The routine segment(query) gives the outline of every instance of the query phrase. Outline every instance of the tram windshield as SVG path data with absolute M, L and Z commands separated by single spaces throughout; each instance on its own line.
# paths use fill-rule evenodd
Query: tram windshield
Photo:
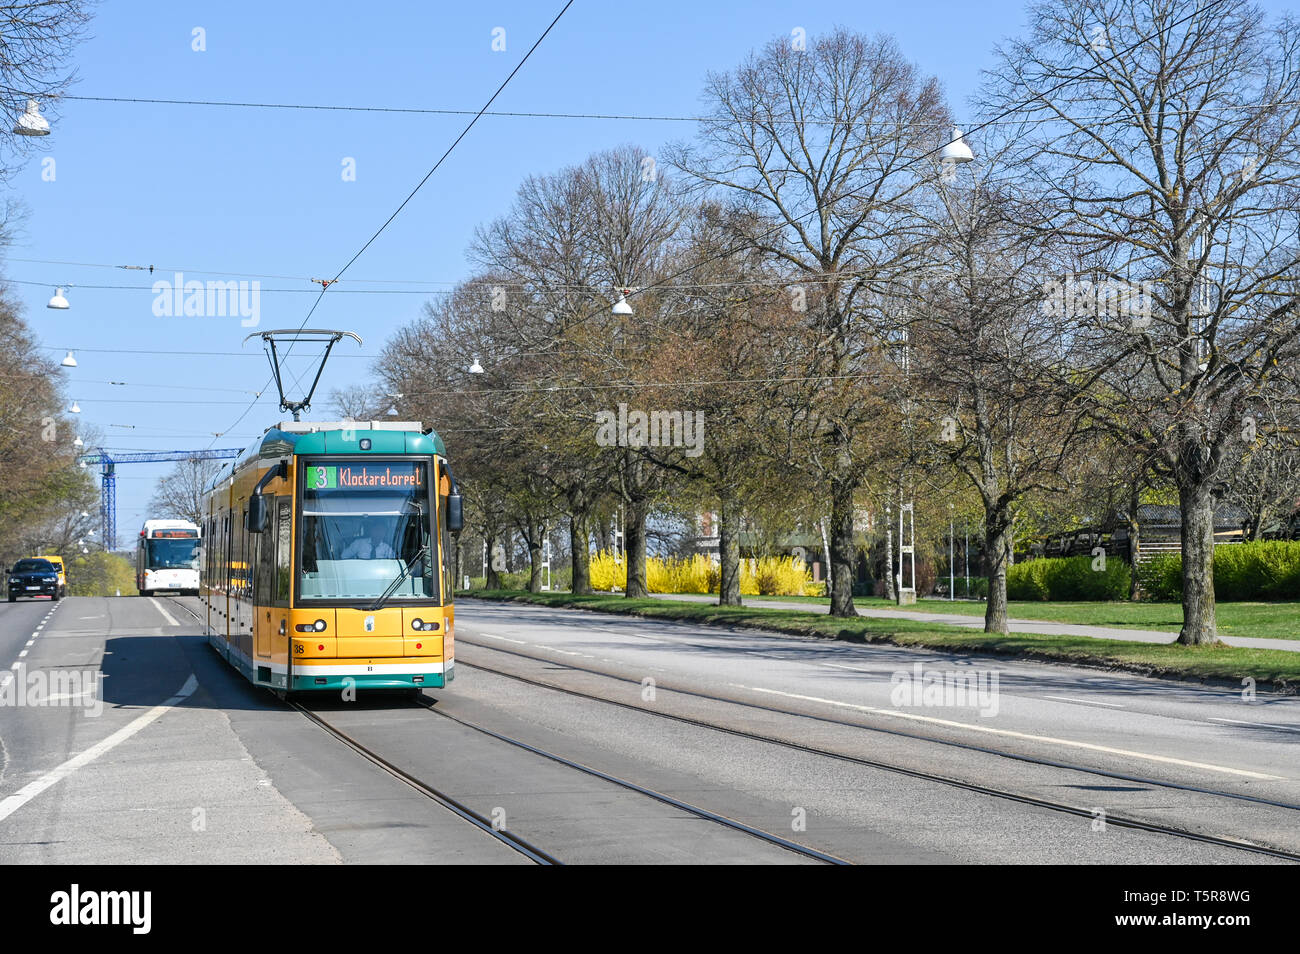
M 414 560 L 411 571 L 388 600 L 426 599 L 438 596 L 432 549 L 420 556 L 430 537 L 431 524 L 428 463 L 424 461 L 368 461 L 307 464 L 303 494 L 300 558 L 300 594 L 303 599 L 375 599 L 384 593 Z
M 178 539 L 147 539 L 147 569 L 199 569 L 199 540 L 195 537 Z

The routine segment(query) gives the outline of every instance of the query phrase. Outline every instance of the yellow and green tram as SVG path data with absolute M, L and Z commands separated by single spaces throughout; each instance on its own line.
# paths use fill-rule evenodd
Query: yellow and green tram
M 205 493 L 200 589 L 209 643 L 252 682 L 278 692 L 442 688 L 454 677 L 454 634 L 452 537 L 463 525 L 461 497 L 440 437 L 415 422 L 285 422 L 275 426 L 214 478 Z

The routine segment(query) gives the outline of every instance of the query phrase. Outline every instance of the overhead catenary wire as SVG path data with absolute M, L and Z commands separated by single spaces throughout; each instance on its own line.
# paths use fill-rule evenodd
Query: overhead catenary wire
M 665 287 L 673 278 L 682 275 L 689 274 L 696 269 L 711 261 L 723 258 L 740 250 L 739 248 L 725 250 L 712 258 L 701 262 L 694 263 L 671 276 L 662 280 L 643 287 L 631 293 L 633 295 L 642 294 L 653 289 Z M 353 257 L 337 274 L 340 275 L 357 260 L 357 259 L 378 237 L 383 231 L 400 212 L 420 188 L 428 179 L 431 174 L 436 170 L 437 166 L 435 165 L 434 169 L 430 171 L 416 188 L 403 202 L 398 208 L 380 228 Z M 1017 107 L 1013 107 L 1005 111 L 997 118 L 992 119 L 979 124 L 971 128 L 970 132 L 974 132 L 980 129 L 997 124 L 1001 121 L 1001 118 L 1011 114 Z M 307 316 L 300 327 L 305 327 L 306 323 L 309 319 L 323 297 L 325 289 L 323 289 L 318 293 L 317 298 Z M 905 166 L 914 164 L 935 154 L 942 145 L 930 151 L 909 161 Z M 1108 62 L 1109 60 L 1119 56 L 1138 46 L 1150 39 L 1150 37 L 1143 39 L 1127 48 L 1123 51 L 1116 52 L 1104 62 Z M 786 227 L 786 223 L 782 223 L 773 227 L 767 234 L 772 234 Z M 244 415 L 241 415 L 239 419 L 235 424 L 231 425 L 232 428 L 237 425 L 254 405 L 256 402 L 256 398 L 249 406 Z M 524 59 L 507 78 L 506 84 L 514 75 L 527 59 L 526 55 Z M 457 138 L 456 142 L 460 141 L 468 130 L 474 124 L 471 122 L 462 133 L 461 136 Z M 796 221 L 802 220 L 815 212 L 817 210 L 810 210 L 810 212 L 796 218 Z M 484 115 L 488 114 L 486 108 L 475 114 L 475 120 Z M 813 281 L 818 279 L 802 278 L 797 282 L 791 282 L 792 284 Z M 564 8 L 551 25 L 553 27 L 555 23 L 568 7 L 571 4 L 566 4 Z M 1207 7 L 1215 6 L 1224 1 L 1222 0 L 1214 0 Z M 1181 23 L 1193 14 L 1189 14 L 1188 16 L 1176 21 L 1174 25 Z M 1058 89 L 1069 81 L 1067 80 L 1047 92 Z M 489 104 L 495 99 L 497 94 L 494 94 L 492 100 L 489 100 Z M 536 42 L 540 43 L 541 39 L 545 37 L 546 33 Z M 661 385 L 644 385 L 647 386 L 663 386 Z M 547 27 L 547 33 L 552 28 Z M 315 291 L 310 288 L 305 291 Z M 535 42 L 533 49 L 538 45 Z M 451 148 L 456 147 L 454 142 Z M 336 289 L 336 291 L 341 291 L 344 289 Z M 503 82 L 502 89 L 506 85 Z M 529 52 L 531 55 L 532 48 Z M 225 430 L 229 431 L 230 427 Z M 498 93 L 501 91 L 498 88 Z M 444 160 L 447 154 L 445 153 Z M 823 376 L 815 376 L 818 377 L 825 377 Z M 448 153 L 451 152 L 449 148 Z
M 686 123 L 720 122 L 719 117 L 705 115 L 571 112 L 557 111 L 477 111 L 466 108 L 442 107 L 390 107 L 319 103 L 297 103 L 127 96 L 61 95 L 55 98 L 62 101 L 95 102 L 125 104 L 191 106 L 221 108 L 454 116 L 482 116 L 494 118 L 554 119 Z M 1171 110 L 1176 115 L 1205 114 L 1300 105 L 1300 101 L 1280 100 L 1259 104 L 1236 104 L 1204 109 Z M 745 117 L 746 121 L 769 123 L 773 125 L 842 125 L 843 119 L 818 119 L 814 118 L 784 119 L 764 117 Z M 877 125 L 906 125 L 922 127 L 947 128 L 948 123 L 916 123 L 906 120 L 874 120 Z M 984 125 L 1016 125 L 1054 121 L 1050 119 L 1032 120 L 999 120 Z M 1081 117 L 1080 121 L 1092 123 L 1106 122 L 1109 116 Z
M 657 281 L 628 291 L 624 298 L 631 298 L 661 287 L 677 278 L 690 273 L 706 265 L 745 251 L 751 247 L 753 242 L 772 236 L 825 210 L 815 205 L 806 212 L 774 225 L 754 238 L 684 267 Z M 1089 72 L 1100 65 L 1104 65 L 1162 35 L 1165 31 L 1177 26 L 1222 4 L 1228 0 L 1211 0 L 1188 13 L 1089 67 Z M 964 135 L 971 134 L 999 123 L 1019 110 L 1031 107 L 1063 88 L 1079 77 L 1070 77 L 1027 100 L 1015 103 L 994 117 L 970 127 Z M 960 141 L 963 135 L 958 135 L 899 165 L 890 174 L 901 172 L 940 153 L 943 149 Z M 882 174 L 867 184 L 845 194 L 844 198 L 860 197 L 864 191 L 880 184 L 886 176 Z M 585 314 L 580 323 L 588 321 L 601 313 L 602 309 Z M 1052 117 L 1051 122 L 1061 122 L 1061 117 Z
M 322 282 L 320 293 L 299 326 L 299 331 L 305 328 L 327 291 L 378 238 L 396 218 L 441 166 L 518 73 L 572 5 L 575 0 L 566 0 L 565 4 L 517 64 L 415 187 L 402 201 L 395 210 L 333 277 L 329 282 Z M 225 432 L 238 425 L 251 410 L 256 402 L 252 402 L 239 417 Z M 287 359 L 292 350 L 293 341 L 283 356 Z M 297 377 L 294 386 L 299 382 Z

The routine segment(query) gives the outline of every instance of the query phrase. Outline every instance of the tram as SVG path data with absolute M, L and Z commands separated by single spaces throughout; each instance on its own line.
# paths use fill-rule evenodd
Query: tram
M 279 692 L 441 688 L 454 678 L 454 634 L 452 536 L 462 528 L 462 500 L 439 435 L 415 422 L 283 422 L 268 429 L 238 460 L 223 466 L 206 490 L 204 504 L 204 545 L 200 587 L 208 640 L 214 648 L 253 683 Z
M 151 519 L 146 520 L 137 539 L 136 554 L 136 585 L 140 596 L 149 596 L 160 592 L 199 595 L 199 570 L 201 531 L 198 525 L 185 520 Z

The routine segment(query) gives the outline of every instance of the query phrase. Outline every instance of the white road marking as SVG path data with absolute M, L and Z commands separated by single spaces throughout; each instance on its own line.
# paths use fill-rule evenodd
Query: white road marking
M 168 613 L 166 609 L 153 598 L 151 596 L 150 601 L 154 606 L 162 615 L 168 624 L 172 626 L 180 626 L 179 622 Z
M 480 633 L 479 635 L 484 637 L 508 642 L 520 645 L 528 645 L 525 641 L 518 640 L 486 633 Z
M 18 653 L 20 659 L 28 655 L 28 649 L 25 648 Z
M 1213 717 L 1209 717 L 1208 721 L 1229 723 L 1241 725 L 1279 729 L 1295 732 L 1300 732 L 1300 727 L 1274 724 L 1261 723 L 1230 719 Z
M 93 690 L 88 688 L 78 693 L 61 693 L 50 695 L 44 698 L 46 702 L 50 702 L 62 700 L 68 700 L 82 698 Z
M 1114 708 L 1124 708 L 1124 706 L 1117 704 L 1105 703 L 1099 701 L 1049 695 L 1045 695 L 1041 698 L 1092 705 L 1102 706 Z
M 10 665 L 12 670 L 16 670 L 20 668 L 21 664 L 17 662 L 14 663 Z
M 101 756 L 146 727 L 193 693 L 197 687 L 197 679 L 192 674 L 176 694 L 93 746 L 25 786 L 16 793 L 0 801 L 0 822 L 45 790 Z
M 1026 733 L 905 712 L 847 703 L 834 700 L 736 684 L 728 684 L 733 687 L 872 713 L 968 730 L 1089 750 L 1165 763 L 1197 768 L 1263 780 L 1281 780 L 1281 777 L 1222 766 L 1103 746 L 1096 744 Z
M 841 669 L 862 673 L 870 673 L 870 670 L 839 664 L 827 662 L 821 664 L 826 666 Z

